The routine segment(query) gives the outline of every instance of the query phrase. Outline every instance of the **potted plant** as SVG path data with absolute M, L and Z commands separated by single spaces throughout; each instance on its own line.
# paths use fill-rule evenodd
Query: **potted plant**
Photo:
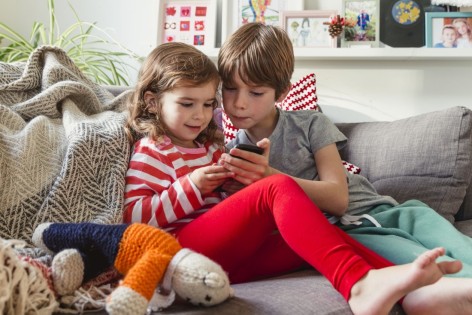
M 31 33 L 29 40 L 5 24 L 0 21 L 0 42 L 5 42 L 6 46 L 0 47 L 0 62 L 20 62 L 27 61 L 31 53 L 40 46 L 49 45 L 62 48 L 81 70 L 93 80 L 99 84 L 116 85 L 129 85 L 128 70 L 133 67 L 125 60 L 135 59 L 142 60 L 137 55 L 114 40 L 109 34 L 94 23 L 81 21 L 73 7 L 68 3 L 76 18 L 75 22 L 64 31 L 60 32 L 55 13 L 54 0 L 48 0 L 49 25 L 39 22 L 33 22 Z

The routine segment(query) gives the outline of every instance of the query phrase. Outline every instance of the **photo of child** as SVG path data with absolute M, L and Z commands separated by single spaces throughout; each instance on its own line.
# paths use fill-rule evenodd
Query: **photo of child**
M 427 47 L 440 48 L 472 48 L 472 13 L 468 12 L 426 12 L 426 29 Z
M 444 25 L 442 30 L 441 41 L 436 43 L 433 48 L 457 48 L 457 40 L 458 34 L 455 27 L 450 24 L 446 24 L 448 25 Z
M 376 47 L 378 42 L 379 34 L 378 22 L 379 16 L 378 12 L 379 8 L 379 2 L 371 0 L 344 0 L 343 4 L 344 8 L 343 9 L 345 20 L 344 35 L 342 39 L 343 46 L 350 46 L 350 43 L 357 42 L 357 44 L 368 45 L 371 47 Z
M 457 48 L 472 48 L 472 28 L 470 18 L 455 18 L 452 23 L 454 27 L 455 27 L 458 34 L 457 43 Z

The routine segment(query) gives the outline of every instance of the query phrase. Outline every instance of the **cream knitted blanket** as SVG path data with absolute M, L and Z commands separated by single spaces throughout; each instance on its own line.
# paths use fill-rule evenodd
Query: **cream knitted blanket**
M 120 222 L 123 203 L 124 181 L 130 150 L 123 127 L 126 116 L 124 109 L 125 93 L 115 97 L 104 88 L 90 81 L 75 65 L 61 49 L 45 46 L 33 52 L 27 63 L 0 63 L 0 237 L 6 239 L 21 239 L 31 244 L 31 234 L 40 222 L 74 222 L 85 221 L 105 223 Z

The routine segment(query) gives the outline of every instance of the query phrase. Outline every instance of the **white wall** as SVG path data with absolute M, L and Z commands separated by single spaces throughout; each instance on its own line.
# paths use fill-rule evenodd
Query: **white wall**
M 472 108 L 472 48 L 471 59 L 459 61 L 453 59 L 396 61 L 397 60 L 323 60 L 297 61 L 294 80 L 313 71 L 317 74 L 319 99 L 322 105 L 333 104 L 343 109 L 344 118 L 352 121 L 374 119 L 396 119 L 457 105 Z M 124 45 L 141 55 L 145 56 L 156 44 L 157 30 L 158 2 L 163 0 L 142 0 L 138 1 L 110 0 L 69 0 L 82 20 L 98 23 L 99 27 L 105 28 L 112 36 Z M 29 34 L 33 20 L 47 22 L 47 0 L 2 0 L 2 8 L 0 12 L 0 20 L 25 35 Z M 60 25 L 63 30 L 75 20 L 66 0 L 56 0 L 56 10 Z M 325 0 L 305 0 L 305 9 L 341 9 L 341 1 Z M 351 111 L 363 113 L 354 115 Z

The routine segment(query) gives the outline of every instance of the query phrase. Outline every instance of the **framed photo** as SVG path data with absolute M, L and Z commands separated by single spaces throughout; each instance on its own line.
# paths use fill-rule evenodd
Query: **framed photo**
M 261 22 L 265 24 L 272 25 L 282 26 L 281 15 L 284 10 L 304 10 L 304 0 L 273 0 L 269 1 L 265 0 L 222 0 L 222 42 L 241 25 L 252 22 Z
M 169 42 L 183 42 L 194 46 L 200 49 L 206 49 L 215 48 L 217 12 L 216 11 L 216 0 L 159 0 L 158 37 L 157 44 Z
M 282 11 L 282 26 L 288 34 L 294 47 L 330 47 L 335 48 L 337 45 L 337 40 L 329 35 L 329 24 L 330 18 L 337 15 L 337 11 L 308 10 L 306 11 Z
M 342 11 L 345 18 L 345 27 L 341 39 L 341 47 L 359 47 L 366 48 L 379 46 L 379 0 L 342 0 Z
M 425 34 L 427 47 L 440 48 L 472 48 L 472 12 L 426 12 L 426 27 Z

